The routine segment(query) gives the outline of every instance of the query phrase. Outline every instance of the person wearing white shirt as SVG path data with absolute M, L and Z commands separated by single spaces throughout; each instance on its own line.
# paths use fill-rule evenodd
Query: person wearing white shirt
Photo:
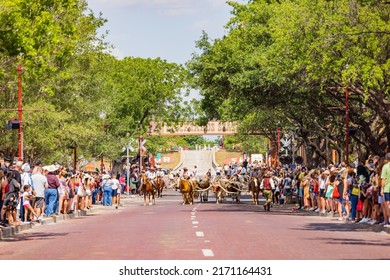
M 187 168 L 185 168 L 187 167 L 183 168 L 183 171 L 182 178 L 187 179 L 188 179 L 190 178 L 190 174 Z
M 221 168 L 219 164 L 218 164 L 216 168 L 215 167 L 216 175 L 217 176 L 221 176 Z
M 155 187 L 155 179 L 157 178 L 157 174 L 154 167 L 153 167 L 148 171 L 146 173 L 147 179 L 151 182 L 154 187 Z
M 195 165 L 192 173 L 194 178 L 198 175 L 198 169 L 196 165 Z
M 159 166 L 157 173 L 156 171 L 156 177 L 160 177 L 163 178 L 165 174 L 161 169 Z
M 117 176 L 112 176 L 112 183 L 113 181 L 112 190 L 112 202 L 113 204 L 117 204 L 117 197 L 118 191 L 120 194 L 121 188 L 119 181 L 116 177 Z

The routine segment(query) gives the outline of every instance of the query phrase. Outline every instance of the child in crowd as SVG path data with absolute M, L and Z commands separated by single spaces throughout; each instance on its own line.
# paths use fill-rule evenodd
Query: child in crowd
M 117 210 L 120 203 L 120 200 L 122 191 L 122 187 L 120 184 L 118 187 L 116 198 L 116 208 Z
M 23 190 L 23 205 L 25 212 L 24 218 L 24 222 L 27 223 L 28 215 L 29 211 L 33 214 L 35 218 L 32 220 L 35 221 L 38 217 L 37 213 L 35 212 L 31 205 L 31 203 L 34 199 L 34 195 L 30 194 L 31 187 L 28 185 L 24 185 Z

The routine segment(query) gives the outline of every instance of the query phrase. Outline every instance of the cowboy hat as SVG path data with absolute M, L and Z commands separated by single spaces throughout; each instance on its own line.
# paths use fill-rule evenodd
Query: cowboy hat
M 51 166 L 46 166 L 45 170 L 46 169 L 48 172 L 56 172 L 54 171 L 58 170 L 58 166 L 54 165 L 49 165 Z
M 330 174 L 329 170 L 325 170 L 323 173 L 326 175 L 330 175 Z

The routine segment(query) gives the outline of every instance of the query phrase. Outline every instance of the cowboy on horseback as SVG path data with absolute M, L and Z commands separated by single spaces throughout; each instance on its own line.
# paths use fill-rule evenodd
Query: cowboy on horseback
M 188 170 L 188 168 L 184 167 L 183 170 L 182 178 L 186 179 L 186 180 L 190 179 L 190 174 Z
M 188 182 L 192 188 L 195 188 L 195 183 L 192 179 L 191 177 L 191 173 L 189 171 L 187 167 L 184 167 L 183 170 L 182 178 L 188 181 Z
M 156 177 L 158 177 L 163 178 L 165 174 L 162 170 L 161 167 L 159 167 L 157 168 Z
M 151 183 L 154 188 L 156 187 L 155 179 L 157 178 L 157 174 L 155 168 L 153 167 L 151 167 L 146 173 L 147 178 Z

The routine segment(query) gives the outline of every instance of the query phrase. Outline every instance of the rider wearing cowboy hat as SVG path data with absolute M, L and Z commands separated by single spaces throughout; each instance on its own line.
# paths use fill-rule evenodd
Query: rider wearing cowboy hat
M 162 171 L 161 167 L 158 167 L 157 170 L 156 176 L 158 177 L 162 177 L 160 178 L 164 177 L 165 173 Z
M 148 179 L 152 184 L 155 188 L 155 180 L 157 176 L 157 174 L 155 169 L 156 168 L 152 166 L 146 173 L 146 175 Z
M 185 179 L 189 179 L 190 178 L 190 174 L 187 167 L 184 167 L 183 170 L 183 176 L 181 176 Z

